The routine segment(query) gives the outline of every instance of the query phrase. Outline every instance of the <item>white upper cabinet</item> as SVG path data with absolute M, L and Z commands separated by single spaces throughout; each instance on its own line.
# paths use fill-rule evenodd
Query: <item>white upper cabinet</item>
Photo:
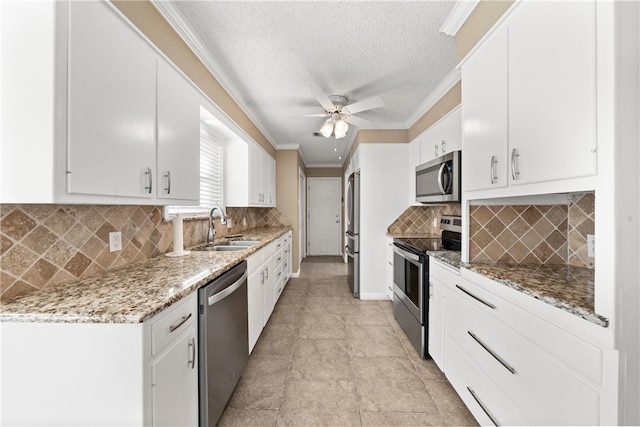
M 464 150 L 463 163 L 463 191 L 503 189 L 500 193 L 487 193 L 478 197 L 537 194 L 593 189 L 596 165 L 596 10 L 594 1 L 575 2 L 519 2 L 511 13 L 462 65 L 463 133 Z
M 227 145 L 226 161 L 230 166 L 226 173 L 227 205 L 235 207 L 271 207 L 275 206 L 275 160 L 260 147 L 256 144 L 242 141 L 235 141 Z
M 200 96 L 194 87 L 171 65 L 163 59 L 159 59 L 157 65 L 157 79 L 158 83 L 157 100 L 157 150 L 158 184 L 156 188 L 156 194 L 158 198 L 189 200 L 198 200 L 200 189 L 200 122 L 199 118 Z
M 523 2 L 514 12 L 509 21 L 509 146 L 513 161 L 512 184 L 522 184 L 596 175 L 596 9 L 594 0 L 573 2 Z
M 10 90 L 7 100 L 3 97 L 3 107 L 11 105 L 13 111 L 2 118 L 28 117 L 31 123 L 41 123 L 37 131 L 24 132 L 23 118 L 7 128 L 8 138 L 2 140 L 3 165 L 0 174 L 2 184 L 1 203 L 60 203 L 186 205 L 198 204 L 199 194 L 199 95 L 195 87 L 108 1 L 84 1 L 80 2 L 56 2 L 53 6 L 44 2 L 27 2 L 23 5 L 10 5 L 16 24 L 7 27 L 7 49 L 2 49 L 2 62 L 7 65 L 7 74 L 23 94 Z M 20 59 L 16 52 L 24 52 L 24 48 L 19 42 L 25 32 L 35 39 L 29 43 L 29 56 L 43 58 L 37 66 Z M 35 79 L 39 82 L 33 89 L 26 90 Z M 5 155 L 13 166 L 6 167 Z
M 441 119 L 416 139 L 420 141 L 420 165 L 452 151 L 460 150 L 462 145 L 462 134 L 461 111 L 460 107 L 457 107 Z
M 507 183 L 508 104 L 507 57 L 507 28 L 500 28 L 478 48 L 477 52 L 463 65 L 462 72 L 463 125 L 462 130 L 464 144 L 462 157 L 463 171 L 462 177 L 463 187 L 465 191 L 484 189 L 506 187 Z
M 152 198 L 153 179 L 156 175 L 155 154 L 156 90 L 156 54 L 138 34 L 132 30 L 113 8 L 99 2 L 69 2 L 69 21 L 67 146 L 68 156 L 67 184 L 69 193 Z

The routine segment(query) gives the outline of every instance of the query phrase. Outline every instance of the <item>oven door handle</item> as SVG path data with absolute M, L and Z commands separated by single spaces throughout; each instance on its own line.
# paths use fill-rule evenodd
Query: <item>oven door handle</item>
M 394 246 L 394 251 L 402 257 L 408 259 L 418 262 L 420 261 L 420 260 L 419 256 L 411 253 L 400 248 L 396 246 Z
M 345 246 L 345 249 L 348 256 L 352 258 L 355 258 L 355 254 L 351 249 L 349 246 Z

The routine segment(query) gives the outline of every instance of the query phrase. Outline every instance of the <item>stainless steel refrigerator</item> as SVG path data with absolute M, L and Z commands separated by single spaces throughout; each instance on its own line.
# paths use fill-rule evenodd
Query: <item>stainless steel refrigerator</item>
M 346 239 L 346 251 L 348 258 L 348 272 L 349 284 L 355 298 L 359 298 L 360 294 L 360 265 L 359 252 L 360 210 L 360 172 L 355 172 L 349 176 L 347 188 L 346 207 L 346 220 L 347 224 Z

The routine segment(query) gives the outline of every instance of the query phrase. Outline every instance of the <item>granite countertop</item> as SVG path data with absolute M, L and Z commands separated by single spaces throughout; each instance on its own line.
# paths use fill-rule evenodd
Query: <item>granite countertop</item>
M 456 269 L 460 270 L 461 260 L 461 252 L 443 249 L 441 250 L 431 251 L 427 251 L 428 255 Z
M 594 308 L 594 271 L 586 268 L 567 265 L 479 264 L 469 263 L 462 266 L 467 269 L 487 277 L 525 294 L 558 308 L 564 310 L 603 327 L 607 327 L 609 322 L 606 318 L 595 313 Z
M 188 295 L 241 262 L 249 256 L 290 230 L 292 227 L 263 227 L 244 231 L 242 235 L 242 240 L 261 240 L 259 244 L 239 251 L 219 252 L 193 251 L 187 256 L 171 258 L 163 256 L 156 257 L 142 264 L 135 264 L 82 280 L 33 293 L 4 304 L 0 307 L 0 321 L 9 322 L 110 323 L 140 323 L 152 317 L 173 303 Z M 222 243 L 227 239 L 221 239 L 215 243 Z

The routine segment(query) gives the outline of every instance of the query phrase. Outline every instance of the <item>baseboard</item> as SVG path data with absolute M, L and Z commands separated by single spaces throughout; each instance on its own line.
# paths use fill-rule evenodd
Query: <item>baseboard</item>
M 389 300 L 388 294 L 386 293 L 371 293 L 363 294 L 361 291 L 360 295 L 360 299 L 363 300 Z
M 299 278 L 300 276 L 300 270 L 296 271 L 298 272 L 292 273 L 291 273 L 290 277 L 293 278 Z

